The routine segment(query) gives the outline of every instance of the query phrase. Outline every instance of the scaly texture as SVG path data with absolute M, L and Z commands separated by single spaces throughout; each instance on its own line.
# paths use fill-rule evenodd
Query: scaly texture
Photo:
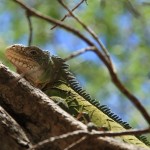
M 69 66 L 64 62 L 64 60 L 56 56 L 51 56 L 47 51 L 43 51 L 37 47 L 34 46 L 26 47 L 22 45 L 13 45 L 8 47 L 6 51 L 6 56 L 16 68 L 18 73 L 23 74 L 23 76 L 35 86 L 39 88 L 44 92 L 59 105 L 65 110 L 73 116 L 77 118 L 86 124 L 87 122 L 91 121 L 101 129 L 105 129 L 111 131 L 124 131 L 131 128 L 128 123 L 122 121 L 118 116 L 111 112 L 107 106 L 101 105 L 88 94 L 81 88 L 73 75 L 69 70 Z M 136 136 L 129 135 L 127 136 L 123 136 L 119 138 L 124 142 L 147 148 L 150 144 L 145 137 L 141 136 L 136 137 Z

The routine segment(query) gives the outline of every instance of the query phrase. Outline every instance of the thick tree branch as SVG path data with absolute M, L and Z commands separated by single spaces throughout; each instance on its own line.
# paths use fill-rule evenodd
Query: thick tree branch
M 3 101 L 3 105 L 9 113 L 20 125 L 23 129 L 30 140 L 30 143 L 36 144 L 53 136 L 59 136 L 66 133 L 70 132 L 70 133 L 76 130 L 80 130 L 87 131 L 86 126 L 76 120 L 65 112 L 45 95 L 45 94 L 38 89 L 31 86 L 28 82 L 23 79 L 17 80 L 19 75 L 12 73 L 1 64 L 0 67 L 0 95 Z M 82 149 L 86 149 L 87 147 L 93 149 L 100 149 L 102 146 L 105 149 L 115 150 L 117 147 L 121 150 L 125 149 L 128 150 L 132 148 L 137 149 L 136 147 L 121 143 L 109 138 L 102 138 L 98 139 L 96 138 L 92 139 L 88 138 L 75 150 Z M 54 149 L 58 149 L 63 150 L 75 141 L 80 139 L 80 136 L 76 137 L 69 138 L 55 142 L 48 143 L 48 145 L 44 145 L 44 149 L 49 148 Z M 43 148 L 39 148 L 40 150 Z

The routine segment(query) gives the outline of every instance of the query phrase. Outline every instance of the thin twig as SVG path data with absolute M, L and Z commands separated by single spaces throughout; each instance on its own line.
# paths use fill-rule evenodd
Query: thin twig
M 71 9 L 72 12 L 78 8 L 84 1 L 85 1 L 87 0 L 83 0 L 77 4 L 73 9 Z M 69 15 L 70 17 L 70 13 L 66 14 L 60 21 L 64 21 Z M 50 29 L 52 30 L 58 26 L 56 25 L 55 25 Z
M 32 149 L 40 148 L 40 147 L 45 145 L 48 144 L 60 141 L 61 140 L 66 140 L 68 138 L 83 137 L 87 137 L 91 136 L 92 138 L 105 137 L 107 136 L 110 137 L 122 136 L 129 135 L 139 135 L 143 134 L 148 133 L 150 132 L 150 128 L 145 128 L 147 129 L 139 130 L 135 130 L 135 129 L 123 131 L 121 132 L 105 131 L 95 131 L 91 132 L 82 130 L 79 130 L 71 132 L 61 135 L 53 137 L 50 138 L 38 143 L 39 144 L 34 145 L 31 149 L 28 150 L 34 150 Z
M 137 10 L 133 5 L 130 0 L 125 0 L 125 5 L 126 3 L 127 7 L 132 14 L 136 17 L 141 17 L 141 15 L 139 11 L 138 12 L 138 8 Z
M 82 34 L 77 30 L 76 29 L 69 26 L 65 24 L 58 20 L 48 16 L 44 15 L 37 11 L 35 9 L 28 6 L 22 1 L 20 0 L 11 0 L 17 3 L 26 10 L 30 12 L 32 15 L 33 16 L 41 19 L 53 24 L 56 24 L 60 27 L 68 31 L 69 31 L 77 36 L 87 43 L 89 46 L 94 46 L 94 43 L 87 38 L 87 37 Z
M 59 2 L 69 13 L 80 25 L 82 25 L 83 28 L 94 38 L 99 45 L 103 51 L 107 58 L 107 60 L 110 64 L 111 66 L 112 64 L 112 68 L 113 67 L 110 57 L 108 51 L 102 43 L 98 38 L 96 34 L 95 34 L 93 30 L 92 30 L 83 23 L 79 18 L 74 15 L 72 11 L 70 11 L 70 9 L 64 4 L 62 0 L 58 0 Z
M 145 5 L 150 6 L 150 2 L 142 2 L 142 5 Z
M 87 136 L 84 136 L 82 137 L 78 140 L 74 142 L 64 149 L 65 150 L 71 150 L 72 148 L 76 148 L 74 147 L 76 146 L 82 142 L 86 140 Z
M 33 33 L 32 35 L 33 31 L 31 19 L 31 15 L 29 11 L 26 11 L 26 14 L 29 27 L 29 33 L 28 46 L 31 46 L 32 41 L 32 37 Z
M 76 51 L 67 57 L 63 59 L 65 60 L 66 61 L 67 61 L 82 54 L 88 51 L 95 50 L 97 48 L 95 47 L 87 47 Z

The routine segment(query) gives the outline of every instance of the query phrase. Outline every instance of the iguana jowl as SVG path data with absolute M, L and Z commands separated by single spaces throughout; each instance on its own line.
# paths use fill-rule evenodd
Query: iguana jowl
M 11 46 L 6 49 L 6 56 L 10 61 L 16 68 L 18 73 L 23 74 L 26 79 L 31 82 L 34 86 L 39 88 L 49 96 L 53 100 L 58 103 L 69 113 L 75 117 L 77 117 L 80 113 L 85 112 L 93 123 L 102 128 L 106 128 L 111 131 L 124 131 L 131 128 L 127 123 L 122 121 L 118 116 L 114 114 L 104 105 L 100 105 L 97 101 L 92 99 L 89 94 L 86 93 L 79 85 L 75 78 L 69 70 L 68 65 L 64 61 L 64 60 L 56 56 L 52 56 L 46 51 L 41 50 L 37 47 L 33 46 L 25 47 L 27 46 L 16 44 Z M 138 137 L 130 135 L 120 137 L 124 142 L 137 145 L 143 147 L 148 148 L 150 144 L 145 137 Z M 86 117 L 83 116 L 82 122 L 86 123 Z

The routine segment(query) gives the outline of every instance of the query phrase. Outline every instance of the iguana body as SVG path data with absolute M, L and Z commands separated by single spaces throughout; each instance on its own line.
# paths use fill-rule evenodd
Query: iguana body
M 13 45 L 8 47 L 6 51 L 6 56 L 17 69 L 18 73 L 24 74 L 25 78 L 29 81 L 35 86 L 41 88 L 41 90 L 45 92 L 48 96 L 56 102 L 60 104 L 66 111 L 75 117 L 77 117 L 80 113 L 85 112 L 90 120 L 92 122 L 101 128 L 105 128 L 111 131 L 124 131 L 131 128 L 128 124 L 124 122 L 117 116 L 112 113 L 107 107 L 103 105 L 101 106 L 96 100 L 92 100 L 89 94 L 88 94 L 81 88 L 73 75 L 69 72 L 68 65 L 65 64 L 64 60 L 56 56 L 52 56 L 47 52 L 42 50 L 37 47 L 33 46 L 27 47 L 20 45 Z M 145 137 L 141 137 L 140 140 L 137 137 L 130 135 L 120 137 L 124 142 L 147 148 L 150 144 Z M 82 122 L 86 123 L 87 119 L 83 116 Z

